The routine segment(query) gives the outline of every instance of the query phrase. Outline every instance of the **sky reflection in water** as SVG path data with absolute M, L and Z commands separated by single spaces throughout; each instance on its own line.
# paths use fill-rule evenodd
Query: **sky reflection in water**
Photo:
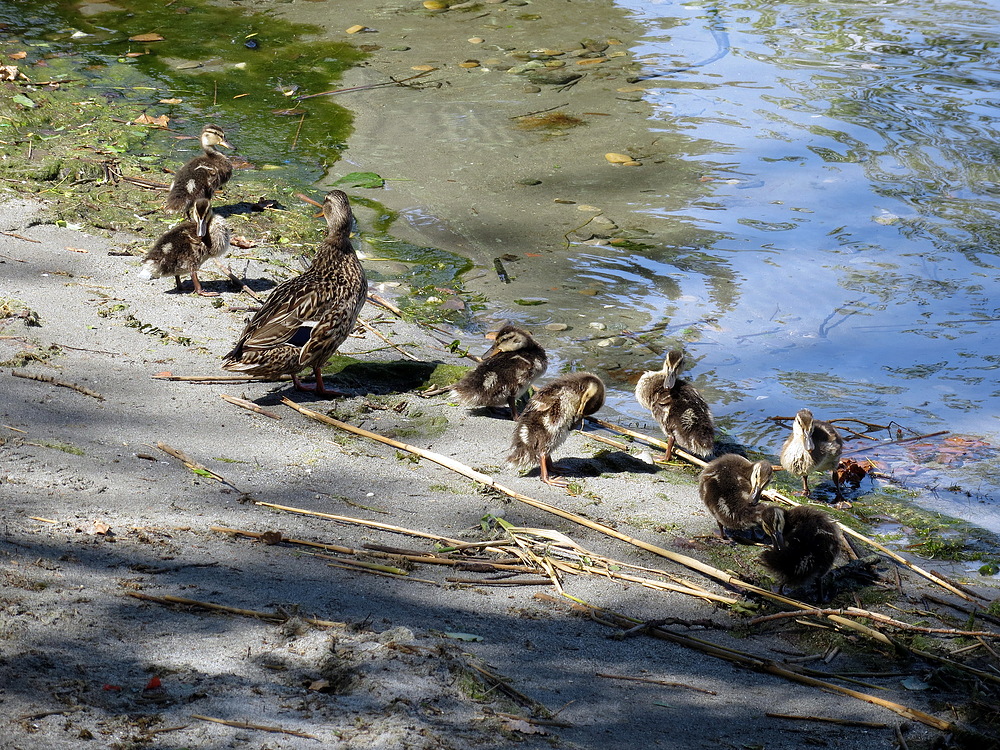
M 997 222 L 1000 50 L 1000 7 L 974 2 L 799 3 L 680 4 L 617 0 L 647 21 L 650 31 L 634 51 L 651 73 L 692 66 L 663 78 L 646 94 L 657 110 L 650 128 L 690 139 L 687 159 L 711 179 L 708 195 L 677 213 L 655 208 L 653 197 L 645 211 L 712 233 L 696 269 L 676 267 L 676 259 L 657 254 L 612 258 L 583 254 L 578 259 L 580 274 L 625 280 L 645 298 L 628 302 L 673 322 L 713 321 L 686 329 L 693 377 L 709 392 L 719 414 L 742 443 L 777 448 L 785 432 L 760 421 L 767 415 L 791 415 L 804 404 L 823 416 L 855 416 L 883 423 L 894 420 L 921 433 L 941 429 L 977 435 L 1000 446 L 1000 408 L 997 273 L 1000 232 Z M 928 504 L 1000 530 L 1000 481 L 984 470 L 991 462 L 950 470 L 943 485 L 956 482 L 977 496 L 939 496 Z M 618 408 L 639 416 L 638 408 L 623 401 Z

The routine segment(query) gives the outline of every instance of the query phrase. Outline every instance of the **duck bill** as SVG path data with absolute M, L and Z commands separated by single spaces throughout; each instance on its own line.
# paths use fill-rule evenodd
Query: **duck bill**
M 199 237 L 205 237 L 208 232 L 208 217 L 204 216 L 199 216 L 196 221 L 197 233 Z
M 224 139 L 220 139 L 218 143 L 218 145 L 224 146 L 224 147 L 232 149 L 233 147 L 229 142 Z
M 494 344 L 483 356 L 484 360 L 488 359 L 500 353 L 502 351 Z
M 774 541 L 774 546 L 778 549 L 785 549 L 785 542 L 783 534 L 780 530 L 776 530 L 773 535 Z

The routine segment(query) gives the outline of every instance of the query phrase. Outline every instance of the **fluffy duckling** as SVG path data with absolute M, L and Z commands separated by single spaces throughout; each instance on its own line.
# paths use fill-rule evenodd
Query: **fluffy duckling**
M 494 344 L 485 354 L 482 362 L 453 386 L 452 390 L 460 403 L 469 408 L 508 405 L 514 420 L 518 418 L 517 401 L 527 390 L 534 381 L 546 371 L 548 363 L 545 351 L 528 332 L 513 325 L 505 325 L 497 333 Z
M 319 246 L 311 267 L 300 275 L 284 282 L 272 291 L 262 306 L 247 323 L 235 347 L 224 358 L 223 369 L 271 378 L 290 373 L 295 389 L 313 391 L 318 395 L 338 395 L 324 387 L 321 368 L 352 331 L 367 297 L 367 282 L 364 270 L 350 240 L 353 217 L 347 195 L 338 189 L 327 194 L 322 211 L 328 225 L 328 236 Z M 297 374 L 305 368 L 312 368 L 316 386 L 303 386 Z
M 670 461 L 675 443 L 691 453 L 707 459 L 714 451 L 714 422 L 708 405 L 694 386 L 679 377 L 684 364 L 684 353 L 678 350 L 668 352 L 662 369 L 658 371 L 648 371 L 641 376 L 636 386 L 635 394 L 639 404 L 650 410 L 668 440 L 664 461 Z
M 231 178 L 233 170 L 230 160 L 223 154 L 217 150 L 216 146 L 232 147 L 225 139 L 224 131 L 216 125 L 210 124 L 204 127 L 200 139 L 203 153 L 187 162 L 176 174 L 167 197 L 166 205 L 167 211 L 178 211 L 187 210 L 192 203 L 201 198 L 211 199 L 216 191 Z
M 772 478 L 773 470 L 769 461 L 752 462 L 738 454 L 726 454 L 708 463 L 699 476 L 699 492 L 701 499 L 717 522 L 720 536 L 725 539 L 730 537 L 727 530 L 746 531 L 760 525 L 760 513 L 763 507 L 760 503 L 762 493 Z
M 781 466 L 791 474 L 801 477 L 803 486 L 802 496 L 809 497 L 808 474 L 812 472 L 822 472 L 835 470 L 839 463 L 843 447 L 843 441 L 836 429 L 831 423 L 814 419 L 812 413 L 807 409 L 802 409 L 797 412 L 792 429 L 792 433 L 786 440 L 781 450 L 780 457 Z M 839 479 L 835 472 L 833 475 L 838 499 L 842 497 Z
M 222 219 L 215 216 L 207 199 L 202 198 L 195 201 L 190 207 L 188 220 L 168 230 L 154 244 L 145 257 L 139 276 L 143 279 L 154 279 L 174 274 L 177 290 L 182 289 L 180 275 L 191 275 L 195 293 L 202 296 L 218 296 L 218 292 L 210 292 L 203 289 L 198 278 L 198 270 L 207 259 L 223 257 L 230 250 L 230 230 Z
M 822 584 L 822 579 L 831 569 L 839 554 L 842 544 L 842 535 L 838 526 L 828 514 L 818 508 L 802 505 L 789 508 L 782 508 L 775 505 L 766 505 L 762 514 L 761 523 L 764 530 L 773 540 L 773 546 L 761 554 L 761 562 L 777 581 L 777 591 L 804 589 L 816 583 Z
M 564 442 L 573 426 L 585 416 L 595 413 L 604 404 L 605 388 L 601 379 L 591 373 L 581 372 L 560 376 L 535 393 L 517 420 L 508 461 L 512 466 L 524 470 L 535 465 L 540 465 L 540 477 L 543 482 L 556 486 L 568 486 L 568 481 L 556 478 L 551 468 L 550 454 Z

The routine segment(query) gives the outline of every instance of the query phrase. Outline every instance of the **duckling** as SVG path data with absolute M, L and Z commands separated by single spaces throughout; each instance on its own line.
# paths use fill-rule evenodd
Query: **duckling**
M 786 589 L 804 589 L 819 581 L 830 571 L 839 554 L 842 544 L 842 535 L 838 526 L 828 514 L 815 507 L 803 505 L 785 508 L 767 504 L 762 514 L 761 522 L 764 531 L 773 538 L 773 546 L 762 553 L 760 558 L 763 565 L 777 580 L 779 593 Z
M 760 503 L 762 493 L 772 478 L 773 470 L 769 461 L 752 462 L 738 454 L 726 454 L 708 463 L 699 476 L 699 493 L 702 500 L 717 522 L 720 537 L 731 538 L 727 530 L 746 531 L 758 526 L 760 522 L 760 512 L 763 507 Z
M 208 258 L 220 258 L 230 251 L 230 231 L 223 220 L 213 213 L 209 200 L 200 198 L 191 205 L 188 220 L 168 230 L 154 244 L 145 257 L 139 276 L 143 279 L 154 279 L 174 274 L 177 290 L 182 288 L 180 274 L 191 275 L 195 293 L 201 296 L 218 296 L 218 292 L 210 292 L 203 289 L 198 278 L 198 270 Z
M 224 358 L 223 369 L 271 378 L 290 373 L 295 389 L 314 392 L 318 395 L 340 395 L 325 388 L 321 368 L 352 331 L 367 297 L 367 278 L 350 240 L 353 217 L 347 195 L 339 190 L 333 190 L 325 198 L 322 211 L 328 226 L 328 236 L 320 245 L 310 268 L 298 276 L 283 282 L 272 291 L 262 306 L 247 323 L 236 345 Z M 297 374 L 305 368 L 312 368 L 316 386 L 303 386 Z
M 520 469 L 527 469 L 536 464 L 540 466 L 540 477 L 543 482 L 555 486 L 568 486 L 568 481 L 555 478 L 551 466 L 550 454 L 564 442 L 573 426 L 585 416 L 595 413 L 604 404 L 605 388 L 600 378 L 590 373 L 580 372 L 560 376 L 535 393 L 517 420 L 508 461 L 513 466 Z
M 843 441 L 836 429 L 831 423 L 814 419 L 812 413 L 807 409 L 802 409 L 797 412 L 791 434 L 784 443 L 780 455 L 780 463 L 786 471 L 802 478 L 803 489 L 802 496 L 811 497 L 807 477 L 809 473 L 835 470 L 839 463 L 843 447 Z M 835 471 L 833 477 L 836 489 L 836 498 L 842 498 L 840 483 Z
M 694 386 L 679 377 L 684 364 L 684 353 L 678 350 L 669 351 L 661 370 L 645 372 L 640 378 L 634 391 L 639 404 L 650 410 L 668 440 L 663 461 L 670 461 L 675 443 L 692 453 L 705 458 L 711 456 L 714 451 L 714 422 L 708 405 Z
M 534 381 L 546 371 L 548 363 L 545 351 L 528 332 L 513 325 L 504 325 L 497 334 L 493 346 L 486 352 L 481 363 L 452 386 L 452 391 L 463 405 L 470 408 L 501 405 L 505 403 L 510 407 L 512 420 L 518 418 L 517 401 L 527 390 Z
M 225 139 L 224 131 L 216 125 L 208 124 L 203 128 L 200 139 L 203 153 L 187 162 L 176 174 L 167 197 L 166 206 L 168 211 L 185 211 L 196 200 L 200 198 L 212 199 L 215 191 L 231 178 L 233 170 L 230 160 L 223 154 L 217 150 L 216 145 L 233 148 Z

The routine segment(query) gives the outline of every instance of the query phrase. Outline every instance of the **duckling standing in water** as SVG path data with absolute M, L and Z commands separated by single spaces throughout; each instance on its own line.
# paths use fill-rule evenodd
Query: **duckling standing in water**
M 548 363 L 545 351 L 527 331 L 512 325 L 505 325 L 498 332 L 493 345 L 484 356 L 482 362 L 453 386 L 452 390 L 460 403 L 469 408 L 508 405 L 514 420 L 518 418 L 517 401 L 527 390 L 534 381 L 546 371 Z
M 792 433 L 786 440 L 781 450 L 780 457 L 781 466 L 790 473 L 802 479 L 804 497 L 811 497 L 807 478 L 809 473 L 831 471 L 836 469 L 839 463 L 843 447 L 843 441 L 836 429 L 831 423 L 814 419 L 812 413 L 807 409 L 802 409 L 797 412 L 792 429 Z M 840 483 L 835 471 L 833 477 L 836 489 L 836 498 L 842 499 Z
M 668 353 L 662 369 L 658 371 L 648 371 L 641 376 L 636 386 L 635 394 L 639 404 L 650 410 L 668 440 L 664 461 L 670 461 L 675 443 L 690 452 L 704 458 L 711 456 L 714 451 L 714 422 L 708 405 L 694 386 L 679 377 L 684 364 L 684 354 L 677 349 Z
M 174 274 L 178 292 L 182 287 L 180 275 L 191 275 L 195 293 L 201 296 L 218 296 L 218 292 L 210 292 L 203 289 L 198 278 L 198 270 L 208 258 L 220 258 L 230 250 L 230 231 L 223 220 L 215 215 L 208 200 L 203 198 L 195 201 L 190 208 L 188 220 L 168 230 L 154 244 L 145 257 L 139 276 L 143 279 L 154 279 Z
M 233 169 L 230 159 L 217 150 L 216 146 L 232 147 L 225 139 L 224 131 L 216 125 L 209 124 L 204 127 L 200 137 L 203 153 L 187 162 L 176 174 L 167 197 L 166 205 L 167 211 L 179 211 L 186 210 L 197 200 L 202 198 L 211 199 L 216 191 L 232 177 Z
M 284 282 L 271 291 L 264 304 L 247 323 L 235 347 L 224 358 L 223 369 L 271 378 L 290 373 L 296 390 L 313 391 L 318 395 L 337 394 L 324 388 L 322 367 L 352 331 L 366 299 L 368 286 L 365 273 L 350 240 L 353 217 L 347 195 L 339 190 L 333 190 L 326 197 L 322 208 L 328 227 L 328 236 L 318 247 L 312 266 L 300 275 Z M 316 385 L 308 388 L 299 381 L 298 372 L 312 367 Z
M 839 554 L 842 544 L 842 535 L 838 526 L 828 514 L 818 508 L 802 505 L 789 508 L 781 508 L 775 505 L 766 505 L 761 520 L 763 530 L 773 538 L 773 546 L 761 554 L 761 562 L 777 581 L 777 591 L 805 589 L 816 583 L 820 584 L 820 598 L 823 598 L 822 579 L 831 569 Z
M 769 461 L 752 462 L 738 454 L 726 454 L 708 463 L 701 473 L 699 479 L 699 492 L 701 499 L 717 522 L 720 536 L 725 539 L 730 537 L 729 531 L 748 531 L 760 524 L 760 513 L 765 506 L 760 504 L 761 494 L 772 478 L 773 470 Z
M 515 468 L 526 469 L 539 464 L 541 481 L 554 486 L 568 486 L 567 480 L 556 479 L 551 467 L 550 454 L 564 442 L 573 426 L 585 416 L 595 413 L 604 404 L 605 388 L 601 379 L 591 373 L 581 372 L 564 375 L 554 380 L 535 393 L 517 420 L 508 461 Z

